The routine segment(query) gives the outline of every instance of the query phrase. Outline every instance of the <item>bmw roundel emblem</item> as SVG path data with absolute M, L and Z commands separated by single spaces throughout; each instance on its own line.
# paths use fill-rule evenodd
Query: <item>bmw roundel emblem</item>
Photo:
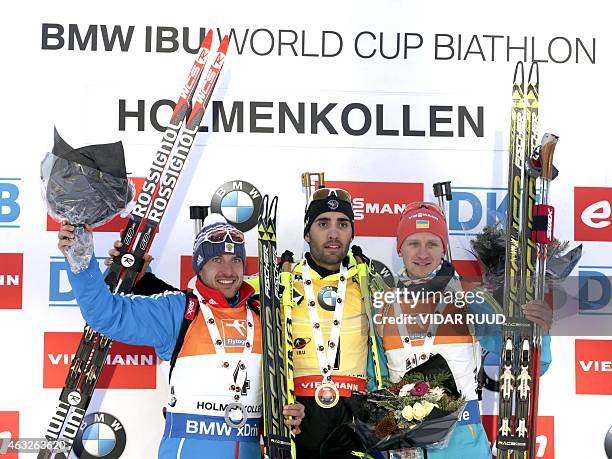
M 392 288 L 396 287 L 397 283 L 394 276 L 392 271 L 383 263 L 377 260 L 372 259 L 372 265 L 375 271 L 380 275 L 387 286 Z
M 612 458 L 612 425 L 608 431 L 607 431 L 604 442 L 604 446 L 606 454 L 608 458 Z
M 319 306 L 328 311 L 334 311 L 336 304 L 337 288 L 332 286 L 325 286 L 320 289 L 318 293 L 317 298 Z
M 234 180 L 225 183 L 216 190 L 211 201 L 211 212 L 221 214 L 238 229 L 244 232 L 249 230 L 256 226 L 258 219 L 262 198 L 261 194 L 257 188 L 248 182 L 240 180 Z
M 95 412 L 86 415 L 75 439 L 74 449 L 80 459 L 118 459 L 124 451 L 126 444 L 126 435 L 125 430 L 121 422 L 111 414 L 100 412 Z

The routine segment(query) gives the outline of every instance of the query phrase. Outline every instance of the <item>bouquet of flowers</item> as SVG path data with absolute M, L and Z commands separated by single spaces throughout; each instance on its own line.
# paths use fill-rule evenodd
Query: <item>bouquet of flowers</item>
M 54 145 L 52 151 L 46 154 L 41 164 L 40 173 L 43 194 L 49 215 L 58 222 L 66 221 L 76 226 L 74 243 L 66 252 L 68 261 L 73 272 L 77 273 L 86 269 L 93 253 L 93 239 L 90 233 L 84 230 L 84 225 L 95 227 L 108 221 L 125 209 L 132 199 L 135 192 L 133 183 L 127 177 L 122 142 L 86 146 L 75 149 L 65 142 L 55 129 L 54 134 Z
M 476 257 L 481 269 L 485 286 L 489 291 L 494 291 L 502 286 L 504 282 L 506 241 L 505 229 L 498 223 L 494 225 L 486 225 L 482 230 L 470 243 L 472 248 L 471 253 Z M 547 248 L 546 282 L 560 282 L 567 278 L 581 258 L 583 245 L 579 245 L 568 251 L 569 242 L 555 239 Z
M 354 396 L 347 400 L 352 409 L 356 419 L 352 426 L 368 450 L 385 451 L 410 447 L 435 448 L 443 447 L 465 406 L 465 400 L 458 392 L 451 372 L 446 361 L 441 355 L 437 354 L 424 363 L 407 372 L 398 383 L 388 385 L 383 389 L 364 395 Z
M 372 398 L 369 402 L 388 410 L 387 414 L 375 425 L 375 432 L 379 438 L 398 432 L 404 429 L 412 429 L 431 414 L 433 410 L 437 409 L 445 413 L 453 413 L 463 405 L 463 399 L 450 396 L 444 388 L 444 382 L 451 378 L 451 374 L 445 373 L 438 374 L 430 377 L 418 372 L 406 376 L 399 382 L 386 389 L 386 393 L 378 394 L 376 398 Z

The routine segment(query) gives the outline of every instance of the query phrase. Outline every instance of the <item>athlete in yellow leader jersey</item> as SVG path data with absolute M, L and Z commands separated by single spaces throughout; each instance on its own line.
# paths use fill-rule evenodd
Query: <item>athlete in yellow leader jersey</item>
M 363 297 L 361 285 L 367 275 L 364 263 L 359 264 L 349 252 L 350 243 L 354 236 L 354 218 L 350 194 L 344 190 L 324 188 L 315 192 L 305 214 L 304 237 L 310 249 L 292 271 L 281 274 L 281 282 L 284 286 L 283 303 L 292 320 L 294 383 L 297 400 L 305 405 L 307 414 L 301 425 L 303 434 L 296 438 L 298 459 L 315 458 L 354 458 L 353 451 L 364 451 L 358 438 L 346 424 L 353 419 L 345 401 L 355 391 L 365 392 L 369 379 L 372 387 L 381 382 L 380 368 L 375 364 L 378 356 L 370 320 L 369 301 Z

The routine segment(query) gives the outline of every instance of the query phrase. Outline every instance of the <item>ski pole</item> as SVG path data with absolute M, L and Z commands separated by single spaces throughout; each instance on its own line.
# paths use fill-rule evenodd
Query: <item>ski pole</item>
M 552 163 L 555 149 L 559 136 L 547 133 L 543 137 L 539 149 L 535 151 L 533 159 L 540 167 L 540 186 L 539 190 L 540 202 L 534 209 L 534 219 L 538 219 L 531 236 L 532 240 L 537 243 L 536 295 L 536 299 L 543 300 L 545 291 L 545 283 L 547 252 L 548 245 L 554 241 L 554 209 L 549 204 L 549 184 L 556 176 L 557 172 Z M 541 328 L 534 324 L 533 345 L 534 349 L 532 363 L 533 368 L 530 407 L 530 417 L 528 427 L 528 436 L 531 440 L 529 447 L 529 458 L 535 458 L 536 437 L 541 358 L 542 334 Z
M 310 202 L 311 197 L 313 193 L 313 189 L 315 186 L 315 182 L 312 181 L 312 177 L 315 177 L 318 184 L 318 189 L 325 187 L 324 172 L 304 172 L 301 177 L 302 181 L 302 185 L 306 192 L 306 208 Z
M 210 206 L 190 206 L 190 219 L 194 221 L 194 225 L 195 235 L 197 236 L 201 230 L 203 226 L 204 219 L 209 215 Z
M 438 182 L 433 184 L 433 188 L 434 196 L 438 199 L 438 203 L 441 209 L 446 220 L 447 218 L 447 214 L 445 210 L 445 201 L 452 201 L 452 195 L 451 184 L 450 180 L 445 182 Z M 448 262 L 452 263 L 452 260 L 450 244 L 450 238 L 448 234 L 448 222 L 447 225 L 447 240 L 448 240 L 446 256 Z

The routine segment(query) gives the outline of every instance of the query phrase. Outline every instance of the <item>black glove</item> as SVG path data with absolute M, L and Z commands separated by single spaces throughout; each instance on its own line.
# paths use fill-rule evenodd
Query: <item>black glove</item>
M 369 257 L 365 256 L 361 247 L 357 246 L 358 245 L 353 245 L 351 249 L 352 253 L 355 258 L 359 258 L 365 263 L 370 265 L 370 261 Z
M 279 268 L 283 263 L 287 262 L 294 263 L 294 257 L 293 259 L 294 253 L 289 250 L 285 250 L 282 254 L 280 258 L 279 264 Z

